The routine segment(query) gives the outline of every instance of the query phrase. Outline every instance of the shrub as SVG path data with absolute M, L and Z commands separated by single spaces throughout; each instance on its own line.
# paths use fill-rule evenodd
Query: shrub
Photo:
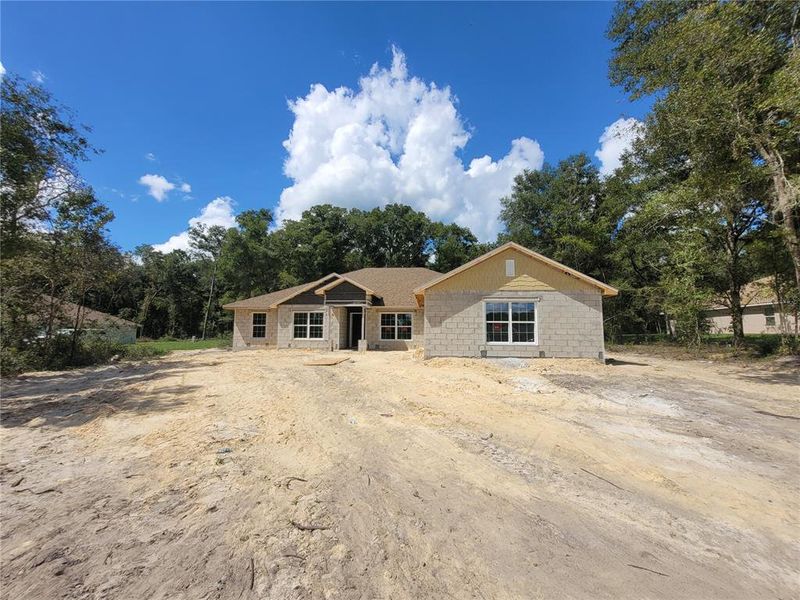
M 132 344 L 124 347 L 124 356 L 129 359 L 134 360 L 138 360 L 157 357 L 165 355 L 167 353 L 165 350 L 149 345 Z
M 72 339 L 70 335 L 58 335 L 48 339 L 36 339 L 28 342 L 23 348 L 7 347 L 0 348 L 0 372 L 4 376 L 12 376 L 24 372 L 44 370 L 60 370 L 106 363 L 114 356 L 136 359 L 146 358 L 164 355 L 165 351 L 150 347 L 142 347 L 135 344 L 126 345 L 92 336 L 79 336 L 73 354 L 72 347 Z

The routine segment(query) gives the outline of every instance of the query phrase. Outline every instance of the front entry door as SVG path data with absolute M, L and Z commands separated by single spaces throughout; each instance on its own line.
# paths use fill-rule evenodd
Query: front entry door
M 350 314 L 349 331 L 349 347 L 353 348 L 358 346 L 358 342 L 362 337 L 362 313 L 354 312 Z

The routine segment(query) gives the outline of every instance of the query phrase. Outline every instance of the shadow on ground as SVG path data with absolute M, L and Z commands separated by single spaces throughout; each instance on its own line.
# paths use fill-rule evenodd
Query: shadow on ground
M 613 358 L 608 358 L 605 362 L 606 365 L 617 366 L 650 366 L 649 363 L 634 362 L 632 361 L 624 360 Z
M 780 371 L 763 369 L 755 369 L 735 374 L 735 378 L 756 383 L 762 383 L 782 385 L 793 385 L 798 386 L 798 396 L 800 396 L 800 367 L 794 368 L 788 366 L 788 370 L 784 370 Z
M 0 413 L 0 426 L 5 428 L 18 427 L 51 427 L 66 428 L 84 425 L 96 418 L 124 412 L 143 414 L 168 411 L 185 403 L 182 397 L 198 389 L 198 385 L 175 385 L 159 387 L 158 382 L 175 374 L 206 369 L 220 363 L 216 361 L 201 361 L 178 360 L 167 362 L 126 363 L 98 368 L 23 376 L 3 384 L 3 404 Z

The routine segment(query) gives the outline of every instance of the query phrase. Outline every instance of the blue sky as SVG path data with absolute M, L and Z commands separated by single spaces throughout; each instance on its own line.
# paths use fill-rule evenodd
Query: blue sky
M 642 118 L 649 104 L 633 104 L 606 80 L 611 47 L 604 35 L 613 7 L 611 3 L 414 4 L 118 3 L 2 3 L 0 60 L 6 70 L 29 78 L 40 76 L 57 98 L 94 129 L 90 139 L 105 152 L 81 166 L 81 172 L 116 215 L 110 237 L 126 251 L 142 243 L 161 244 L 175 236 L 169 247 L 180 247 L 189 218 L 200 218 L 205 222 L 230 222 L 233 212 L 267 206 L 283 218 L 294 218 L 306 207 L 322 201 L 365 208 L 402 200 L 438 218 L 471 226 L 484 240 L 497 233 L 498 196 L 508 191 L 515 172 L 584 151 L 593 156 L 604 130 L 620 118 Z M 606 169 L 629 138 L 623 133 L 605 148 Z M 291 110 L 288 101 L 303 99 Z M 353 92 L 335 93 L 342 85 Z

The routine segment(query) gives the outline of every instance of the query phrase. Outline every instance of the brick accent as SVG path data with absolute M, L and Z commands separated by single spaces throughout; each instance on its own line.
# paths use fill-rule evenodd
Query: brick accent
M 602 297 L 600 292 L 558 291 L 516 292 L 437 292 L 429 289 L 425 297 L 424 340 L 426 357 L 445 356 L 479 357 L 484 350 L 487 357 L 539 357 L 543 352 L 545 357 L 573 357 L 598 359 L 604 353 Z M 485 341 L 485 318 L 483 301 L 492 299 L 526 300 L 535 299 L 537 303 L 537 343 L 533 345 L 491 344 Z

